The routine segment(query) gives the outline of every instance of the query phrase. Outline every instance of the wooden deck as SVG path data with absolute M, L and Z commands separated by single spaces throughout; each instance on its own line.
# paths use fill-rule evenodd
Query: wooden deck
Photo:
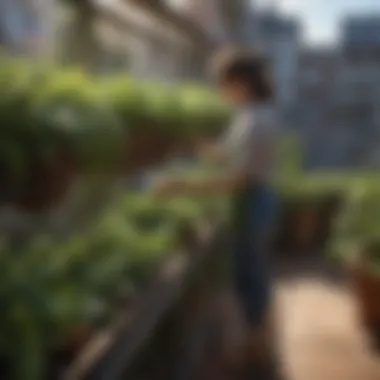
M 380 380 L 380 357 L 375 357 L 368 349 L 364 335 L 356 323 L 354 306 L 347 283 L 340 281 L 333 275 L 326 275 L 326 271 L 318 267 L 319 264 L 309 263 L 305 266 L 299 263 L 295 265 L 289 264 L 285 270 L 280 271 L 277 282 L 277 304 L 280 318 L 281 343 L 285 370 L 288 380 Z M 224 318 L 228 319 L 230 347 L 234 347 L 244 333 L 239 321 L 232 295 L 225 294 L 222 298 Z M 204 374 L 199 377 L 209 380 L 234 380 L 224 372 L 219 364 L 224 360 L 215 358 L 204 367 Z

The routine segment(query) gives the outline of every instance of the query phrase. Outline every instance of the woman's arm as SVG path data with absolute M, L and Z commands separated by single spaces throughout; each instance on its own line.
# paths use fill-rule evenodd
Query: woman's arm
M 247 186 L 248 182 L 252 186 L 266 179 L 266 177 L 271 169 L 271 165 L 273 160 L 274 147 L 272 134 L 269 129 L 263 132 L 261 131 L 252 130 L 244 139 L 241 145 L 240 154 L 233 170 L 227 172 L 224 177 L 204 179 L 197 181 L 192 180 L 170 181 L 163 184 L 157 188 L 157 194 L 166 197 L 184 195 L 197 195 L 230 194 L 239 191 Z
M 242 188 L 247 184 L 248 178 L 244 173 L 232 173 L 224 177 L 220 177 L 198 180 L 184 180 L 178 181 L 176 180 L 165 182 L 157 187 L 156 194 L 160 197 L 168 198 L 178 196 L 188 196 L 211 195 L 230 194 L 240 190 Z
M 202 141 L 200 142 L 199 142 L 196 148 L 197 154 L 204 160 L 213 164 L 222 164 L 226 159 L 227 154 L 226 153 L 223 145 L 216 142 Z

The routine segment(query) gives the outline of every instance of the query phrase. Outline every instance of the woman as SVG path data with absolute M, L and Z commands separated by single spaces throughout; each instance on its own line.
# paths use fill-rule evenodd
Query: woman
M 206 156 L 223 164 L 226 170 L 223 177 L 199 181 L 174 181 L 160 185 L 158 193 L 165 196 L 226 193 L 231 195 L 234 203 L 232 219 L 234 230 L 234 259 L 236 292 L 250 330 L 246 352 L 249 366 L 247 377 L 257 380 L 278 378 L 275 372 L 275 367 L 271 335 L 271 284 L 268 265 L 269 243 L 276 216 L 276 201 L 272 187 L 275 162 L 276 132 L 271 105 L 273 98 L 273 92 L 264 61 L 255 54 L 243 51 L 232 51 L 224 54 L 215 60 L 214 71 L 221 94 L 225 100 L 237 108 L 237 117 L 219 144 L 213 147 L 202 147 L 201 151 Z

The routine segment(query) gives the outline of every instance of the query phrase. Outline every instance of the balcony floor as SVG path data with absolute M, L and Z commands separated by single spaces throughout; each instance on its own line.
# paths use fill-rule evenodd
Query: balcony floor
M 289 264 L 285 267 L 281 267 L 277 282 L 278 309 L 280 318 L 281 338 L 286 373 L 288 380 L 380 380 L 380 355 L 377 359 L 368 349 L 364 335 L 356 323 L 354 305 L 347 284 L 343 281 L 337 281 L 336 277 L 327 275 L 325 270 L 316 263 L 307 262 L 302 264 Z M 226 293 L 222 298 L 223 317 L 230 327 L 229 332 L 230 345 L 232 348 L 239 338 L 244 335 L 232 296 Z M 214 358 L 205 366 L 203 375 L 198 377 L 207 380 L 233 380 L 220 369 L 221 358 Z

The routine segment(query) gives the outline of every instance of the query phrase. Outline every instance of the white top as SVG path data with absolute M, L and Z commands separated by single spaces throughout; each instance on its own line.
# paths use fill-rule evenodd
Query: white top
M 277 142 L 277 129 L 273 109 L 267 106 L 261 106 L 256 108 L 252 107 L 240 111 L 236 119 L 223 137 L 222 142 L 223 148 L 227 153 L 227 162 L 232 172 L 241 171 L 248 174 L 253 182 L 267 183 L 272 181 L 275 169 L 275 153 Z

